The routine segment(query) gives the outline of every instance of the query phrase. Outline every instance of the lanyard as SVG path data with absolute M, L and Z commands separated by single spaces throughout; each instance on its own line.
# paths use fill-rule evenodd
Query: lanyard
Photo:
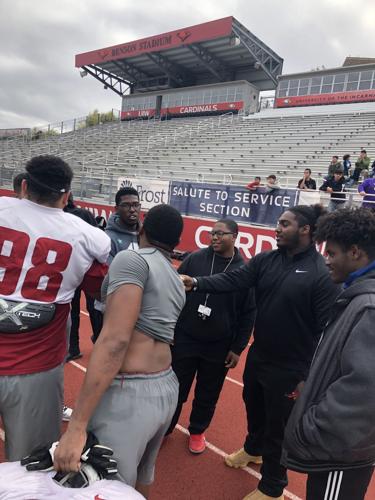
M 227 269 L 228 269 L 234 258 L 235 252 L 235 250 L 229 262 L 226 266 L 222 272 L 223 273 L 225 273 Z M 215 258 L 215 253 L 213 253 L 213 257 L 211 266 L 210 275 L 211 277 L 212 275 L 214 266 Z M 205 307 L 207 306 L 207 302 L 210 294 L 208 293 L 207 292 L 205 299 L 204 305 Z

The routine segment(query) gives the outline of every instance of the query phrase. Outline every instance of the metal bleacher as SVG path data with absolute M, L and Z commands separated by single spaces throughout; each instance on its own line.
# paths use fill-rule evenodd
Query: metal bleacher
M 26 160 L 38 154 L 54 154 L 65 158 L 75 170 L 74 192 L 81 195 L 98 197 L 114 193 L 118 176 L 159 179 L 244 184 L 257 175 L 264 177 L 271 173 L 277 175 L 282 185 L 295 186 L 305 167 L 311 168 L 315 179 L 325 175 L 332 155 L 352 154 L 354 159 L 364 147 L 372 157 L 375 135 L 375 103 L 354 104 L 290 109 L 268 109 L 246 117 L 229 113 L 221 116 L 185 118 L 162 121 L 154 120 L 111 123 L 35 140 L 23 137 L 0 142 L 0 181 L 3 186 L 10 183 L 14 173 L 22 171 Z

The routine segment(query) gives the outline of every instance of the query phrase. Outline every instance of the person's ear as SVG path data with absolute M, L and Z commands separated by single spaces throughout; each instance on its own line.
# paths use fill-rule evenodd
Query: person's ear
M 363 256 L 363 250 L 360 248 L 355 244 L 353 244 L 349 249 L 348 253 L 350 258 L 355 261 L 356 261 L 360 260 Z
M 23 198 L 27 197 L 27 180 L 25 179 L 23 179 L 21 183 L 21 198 Z
M 63 206 L 63 208 L 67 205 L 71 191 L 67 191 L 69 192 L 64 193 L 61 199 L 61 203 Z

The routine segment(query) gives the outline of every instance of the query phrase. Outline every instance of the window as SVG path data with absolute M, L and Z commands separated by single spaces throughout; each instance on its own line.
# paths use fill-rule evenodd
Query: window
M 308 86 L 304 87 L 302 87 L 300 86 L 298 93 L 298 95 L 303 96 L 303 95 L 307 95 L 308 93 Z
M 349 82 L 348 81 L 346 90 L 349 91 L 356 91 L 358 88 L 358 81 L 354 81 L 356 82 Z
M 290 89 L 298 89 L 299 81 L 300 80 L 291 80 L 290 83 Z
M 279 89 L 283 89 L 283 90 L 288 88 L 289 84 L 289 80 L 283 80 L 281 81 L 280 81 L 279 85 Z
M 308 78 L 304 78 L 306 79 L 301 79 L 299 83 L 300 88 L 303 87 L 308 87 L 309 85 L 309 83 L 310 79 Z
M 318 77 L 312 77 L 311 81 L 310 94 L 320 94 L 320 91 L 322 78 L 320 76 Z
M 243 93 L 242 89 L 238 88 L 236 91 L 236 101 L 240 101 L 243 100 Z
M 366 90 L 371 88 L 371 81 L 363 81 L 361 80 L 359 84 L 359 85 L 358 89 L 361 90 Z
M 312 77 L 312 80 L 311 85 L 314 86 L 319 86 L 320 88 L 322 78 L 320 76 L 318 77 Z
M 357 82 L 359 79 L 359 72 L 352 72 L 354 73 L 349 73 L 348 80 L 348 82 Z
M 325 85 L 332 84 L 333 82 L 333 77 L 334 79 L 333 75 L 327 75 L 323 77 L 323 83 L 322 81 L 323 85 Z
M 286 97 L 287 93 L 287 90 L 285 89 L 279 89 L 278 93 L 278 97 Z
M 336 76 L 335 74 L 334 80 L 334 84 L 344 83 L 346 79 L 346 74 L 337 74 Z
M 294 88 L 290 88 L 289 91 L 288 95 L 291 96 L 296 96 L 298 91 L 298 88 L 296 87 Z
M 362 71 L 360 77 L 361 81 L 363 80 L 367 81 L 370 80 L 371 82 L 373 73 L 372 71 Z
M 336 82 L 333 86 L 333 92 L 342 92 L 344 89 L 344 83 L 337 83 L 336 85 Z
M 321 93 L 324 94 L 331 93 L 332 91 L 332 85 L 330 84 L 328 85 L 322 85 Z
M 196 104 L 203 104 L 203 94 L 204 93 L 200 92 L 198 94 L 197 92 L 196 100 Z
M 373 73 L 372 71 L 362 71 L 360 77 L 359 90 L 366 90 L 371 88 L 371 84 Z
M 320 94 L 320 87 L 321 89 L 320 85 L 318 86 L 311 86 L 310 90 L 310 94 Z

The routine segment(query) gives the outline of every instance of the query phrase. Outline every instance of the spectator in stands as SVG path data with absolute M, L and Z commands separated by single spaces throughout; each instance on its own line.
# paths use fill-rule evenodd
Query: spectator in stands
M 345 177 L 349 177 L 351 168 L 350 154 L 345 154 L 343 157 L 343 163 L 342 163 L 344 175 Z
M 269 191 L 271 191 L 280 187 L 278 184 L 277 180 L 276 175 L 272 174 L 266 178 L 266 186 Z
M 255 180 L 251 182 L 245 187 L 249 190 L 254 190 L 258 187 L 260 186 L 261 182 L 261 177 L 257 176 L 253 179 Z
M 125 187 L 118 190 L 115 196 L 115 213 L 109 217 L 105 233 L 111 238 L 111 250 L 108 262 L 109 265 L 118 252 L 128 249 L 138 249 L 138 237 L 140 226 L 140 215 L 141 205 L 139 201 L 139 195 L 136 189 L 129 187 Z M 99 301 L 95 301 L 95 308 L 99 313 L 98 315 L 100 319 L 97 323 L 97 327 L 93 333 L 92 340 L 95 343 L 100 333 L 103 322 L 103 305 Z
M 179 381 L 179 398 L 177 408 L 167 433 L 171 433 L 178 421 L 183 405 L 187 400 L 192 384 L 196 377 L 196 382 L 189 427 L 189 450 L 193 453 L 202 453 L 206 448 L 204 432 L 210 424 L 228 369 L 233 368 L 237 365 L 241 352 L 246 348 L 253 328 L 255 317 L 255 302 L 252 289 L 240 292 L 216 295 L 210 295 L 202 293 L 188 294 L 185 306 L 176 325 L 174 343 L 172 350 L 172 366 Z M 228 219 L 217 220 L 212 230 L 210 246 L 192 253 L 182 263 L 178 270 L 179 274 L 200 275 L 216 274 L 238 268 L 245 263 L 234 243 L 238 234 L 238 227 L 235 221 Z
M 332 178 L 334 174 L 337 169 L 342 169 L 342 166 L 340 162 L 339 161 L 339 157 L 335 155 L 333 156 L 332 157 L 330 165 L 329 163 L 328 172 L 328 178 Z
M 359 157 L 355 163 L 355 168 L 353 173 L 351 177 L 352 183 L 352 184 L 360 182 L 359 181 L 359 179 L 361 175 L 365 178 L 367 177 L 371 160 L 367 155 L 366 149 L 362 149 Z
M 375 177 L 375 160 L 374 160 L 371 166 L 369 173 L 369 177 Z
M 316 182 L 315 180 L 311 178 L 311 169 L 309 168 L 305 168 L 303 178 L 299 180 L 297 188 L 301 189 L 316 190 Z
M 343 170 L 340 168 L 335 171 L 332 178 L 327 178 L 319 189 L 326 192 L 330 193 L 330 201 L 327 209 L 331 212 L 338 208 L 342 207 L 346 200 L 345 187 L 346 181 L 343 174 Z
M 283 499 L 283 490 L 287 483 L 286 469 L 280 464 L 284 428 L 293 404 L 292 396 L 297 385 L 306 378 L 316 345 L 328 318 L 337 290 L 330 277 L 323 258 L 316 249 L 313 239 L 317 218 L 323 213 L 320 204 L 313 207 L 300 205 L 289 209 L 280 216 L 276 230 L 277 250 L 261 253 L 250 259 L 246 265 L 227 273 L 222 273 L 209 277 L 183 277 L 186 289 L 207 293 L 229 293 L 254 287 L 257 311 L 254 332 L 254 341 L 249 350 L 245 367 L 243 396 L 246 407 L 248 426 L 248 434 L 243 448 L 226 457 L 225 461 L 228 466 L 236 468 L 246 467 L 250 463 L 263 463 L 261 470 L 262 477 L 257 489 L 243 499 L 262 500 Z
M 366 178 L 358 187 L 358 191 L 361 196 L 363 196 L 363 200 L 362 207 L 370 209 L 375 212 L 375 178 Z
M 21 198 L 21 194 L 22 188 L 21 190 L 22 182 L 26 177 L 26 172 L 24 172 L 16 175 L 13 179 L 13 190 L 15 194 L 15 197 L 20 199 Z
M 299 395 L 285 432 L 283 463 L 290 469 L 308 474 L 307 487 L 307 500 L 364 500 L 374 470 L 375 454 L 375 435 L 374 426 L 375 404 L 375 384 L 374 369 L 375 347 L 374 338 L 375 306 L 375 214 L 361 208 L 356 210 L 346 209 L 330 214 L 319 222 L 316 237 L 319 242 L 326 242 L 327 263 L 333 282 L 344 283 L 344 288 L 335 301 L 306 381 Z

